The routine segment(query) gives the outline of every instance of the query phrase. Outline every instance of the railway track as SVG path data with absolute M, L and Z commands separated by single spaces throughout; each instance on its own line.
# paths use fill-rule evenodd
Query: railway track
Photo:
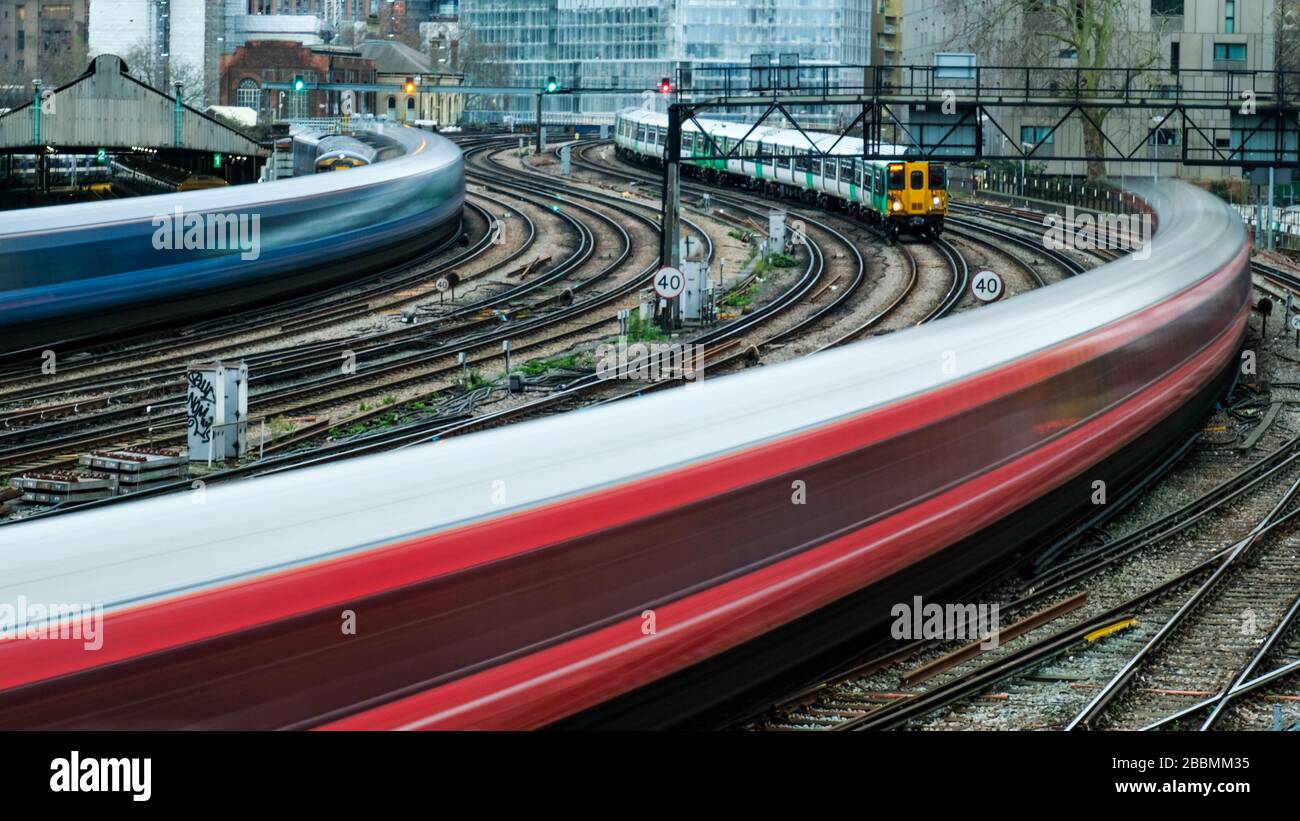
M 1079 538 L 1057 557 L 1044 550 L 1023 558 L 1012 575 L 964 600 L 1000 602 L 1003 629 L 1011 639 L 987 654 L 968 644 L 934 641 L 882 642 L 767 705 L 759 704 L 721 724 L 752 729 L 984 728 L 1061 729 L 1069 726 L 1143 728 L 1209 726 L 1227 716 L 1229 726 L 1265 728 L 1279 702 L 1269 688 L 1294 683 L 1300 640 L 1295 629 L 1295 596 L 1300 587 L 1300 570 L 1289 537 L 1294 531 L 1296 483 L 1300 481 L 1300 440 L 1290 428 L 1266 433 L 1269 450 L 1242 469 L 1237 447 L 1218 445 L 1188 447 L 1168 473 L 1097 538 Z M 1132 528 L 1117 537 L 1107 533 L 1125 525 Z
M 504 311 L 489 319 L 451 327 L 445 343 L 430 345 L 432 331 L 415 328 L 401 334 L 409 339 L 398 342 L 387 340 L 368 346 L 361 340 L 348 340 L 343 344 L 356 345 L 356 373 L 340 373 L 337 344 L 324 351 L 315 345 L 295 356 L 275 352 L 276 367 L 266 368 L 250 381 L 252 387 L 251 412 L 308 413 L 328 399 L 334 405 L 355 401 L 429 377 L 428 365 L 438 374 L 449 374 L 456 370 L 447 360 L 461 351 L 475 351 L 500 340 L 577 317 L 636 287 L 637 278 L 647 278 L 653 266 L 647 264 L 637 276 L 613 291 L 561 307 L 547 316 L 520 320 L 503 329 L 501 318 L 512 316 Z M 129 421 L 87 434 L 62 432 L 85 424 L 80 418 L 61 419 L 33 428 L 0 432 L 0 459 L 10 464 L 63 452 L 72 447 L 87 447 L 184 424 L 183 393 L 157 399 L 162 416 L 140 421 Z M 460 316 L 486 310 L 567 278 L 594 259 L 596 247 L 593 232 L 581 221 L 566 213 L 559 216 L 570 223 L 580 239 L 574 253 L 531 281 L 462 308 Z M 608 229 L 622 237 L 622 247 L 592 276 L 565 289 L 570 295 L 603 280 L 621 267 L 632 253 L 632 242 L 618 222 L 575 202 L 568 207 L 592 219 L 606 219 Z M 140 403 L 110 412 L 115 417 L 137 415 L 156 406 Z M 296 380 L 290 388 L 260 390 L 259 385 L 291 378 Z M 530 305 L 528 310 L 563 301 L 561 291 Z M 413 346 L 422 349 L 385 359 L 380 355 Z M 316 373 L 305 383 L 302 377 Z M 267 360 L 255 360 L 255 366 Z M 635 217 L 629 210 L 624 216 Z
M 438 274 L 464 265 L 489 251 L 496 220 L 482 205 L 470 202 L 466 206 L 472 217 L 481 225 L 471 238 L 464 232 L 441 247 L 429 250 L 407 263 L 303 297 L 281 301 L 235 314 L 187 324 L 184 329 L 168 328 L 156 333 L 136 334 L 119 338 L 72 339 L 34 349 L 16 349 L 0 352 L 0 363 L 8 363 L 0 375 L 0 402 L 12 395 L 15 386 L 30 381 L 33 368 L 26 360 L 39 362 L 43 349 L 62 351 L 60 370 L 64 372 L 92 369 L 98 370 L 115 365 L 138 367 L 141 360 L 201 346 L 213 346 L 252 334 L 261 334 L 272 339 L 283 336 L 282 326 L 300 321 L 304 312 L 335 313 L 368 309 L 371 300 L 410 287 L 413 283 L 436 279 Z M 467 237 L 470 246 L 446 259 L 439 258 Z
M 1040 237 L 1028 237 L 1001 227 L 986 219 L 976 220 L 949 217 L 949 233 L 958 238 L 979 246 L 986 252 L 1007 260 L 1010 266 L 1028 278 L 1037 288 L 1047 283 L 1039 268 L 1044 262 L 1061 270 L 1066 277 L 1084 272 L 1087 267 L 1067 254 L 1045 247 Z M 598 149 L 604 156 L 608 153 L 604 143 L 597 142 L 580 146 L 574 153 L 574 165 L 594 173 L 621 179 L 631 177 L 652 187 L 660 183 L 657 179 L 638 168 L 621 163 L 616 165 L 610 163 L 607 158 L 604 163 L 591 160 L 588 153 Z M 728 189 L 683 183 L 683 191 L 707 191 L 712 199 L 735 204 L 737 200 L 726 195 Z M 905 255 L 910 253 L 908 244 L 900 244 L 894 247 Z M 794 208 L 812 210 L 807 204 L 797 204 Z M 832 217 L 825 209 L 815 209 Z M 948 242 L 949 253 L 955 249 Z M 909 267 L 915 260 L 908 260 Z
M 942 242 L 935 245 L 937 257 L 950 274 L 951 282 L 936 307 L 926 314 L 917 324 L 941 318 L 954 310 L 965 287 L 969 268 L 965 264 L 961 254 L 951 243 Z M 642 169 L 621 164 L 617 166 L 598 163 L 589 159 L 588 152 L 604 148 L 603 142 L 578 145 L 573 161 L 575 166 L 606 178 L 621 179 L 631 177 L 653 186 L 659 182 Z M 719 203 L 733 209 L 753 208 L 741 193 L 719 187 L 688 183 L 682 189 L 698 194 L 707 194 L 712 202 Z M 806 224 L 833 231 L 839 238 L 844 239 L 844 228 L 832 229 L 829 220 L 841 220 L 839 215 L 819 209 L 801 207 L 790 215 Z M 926 243 L 914 245 L 904 243 L 897 246 L 909 270 L 916 272 L 919 266 L 914 249 L 920 247 L 927 255 L 932 248 Z M 881 238 L 880 234 L 860 225 L 852 225 L 853 229 Z M 860 337 L 867 328 L 861 328 L 848 339 Z M 913 285 L 920 277 L 913 276 L 908 278 Z M 809 215 L 815 211 L 821 219 L 814 219 Z M 751 194 L 752 199 L 762 199 Z
M 1254 562 L 1239 555 L 1219 574 L 1235 580 L 1220 587 L 1207 584 L 1243 537 L 1231 527 L 1244 504 L 1260 505 L 1285 486 L 1287 471 L 1296 468 L 1296 439 L 1279 445 L 1280 432 L 1263 420 L 1270 401 L 1255 394 L 1233 404 L 1158 471 L 1160 477 L 1116 507 L 1125 523 L 1142 517 L 1135 511 L 1161 504 L 1170 487 L 1235 472 L 1219 486 L 1120 538 L 1109 537 L 1101 522 L 1088 523 L 1047 550 L 1026 558 L 1016 573 L 984 586 L 1011 616 L 1013 633 L 1021 625 L 1033 642 L 990 661 L 970 646 L 885 642 L 849 655 L 850 661 L 829 663 L 831 672 L 787 688 L 785 696 L 757 706 L 731 705 L 698 725 L 754 729 L 1021 728 L 1066 728 L 1084 693 L 1110 692 L 1110 708 L 1086 719 L 1104 726 L 1145 728 L 1222 726 L 1261 729 L 1295 722 L 1298 697 L 1279 695 L 1277 687 L 1295 687 L 1300 650 L 1296 598 L 1300 583 L 1295 552 L 1277 529 L 1291 524 L 1294 506 L 1263 525 L 1266 542 Z M 1062 670 L 1065 658 L 1108 659 L 1115 670 L 1128 660 L 1126 642 L 1147 640 L 1159 624 L 1172 624 L 1170 646 L 1133 654 L 1140 673 L 1110 684 L 1095 671 Z M 1248 434 L 1257 429 L 1264 433 L 1256 448 L 1272 439 L 1277 449 L 1237 474 L 1241 451 L 1228 445 L 1253 440 Z M 1116 595 L 1124 579 L 1152 577 L 1147 585 Z M 1178 603 L 1201 584 L 1209 588 L 1192 599 L 1181 617 Z M 1275 280 L 1291 288 L 1300 279 L 1273 269 Z M 1194 538 L 1197 550 L 1185 551 L 1178 539 Z M 1224 634 L 1245 624 L 1251 628 L 1225 641 Z M 1127 238 L 1117 238 L 1113 245 L 1133 247 Z
M 431 438 L 460 434 L 555 411 L 578 404 L 611 401 L 669 385 L 670 381 L 628 390 L 620 386 L 612 388 L 591 375 L 580 376 L 562 390 L 532 402 L 468 419 L 459 414 L 446 419 L 438 416 L 414 422 L 399 429 L 366 437 L 365 442 L 342 442 L 328 445 L 319 452 L 287 454 L 269 459 L 263 464 L 212 474 L 208 481 L 272 472 L 303 464 L 310 464 L 427 441 Z M 749 351 L 740 341 L 776 316 L 783 314 L 814 288 L 827 267 L 826 258 L 816 242 L 809 242 L 809 263 L 802 278 L 772 301 L 736 322 L 705 333 L 691 340 L 691 344 L 705 346 L 712 361 L 709 367 L 728 367 L 735 364 L 748 364 Z M 836 237 L 849 252 L 850 270 L 848 285 L 830 302 L 783 331 L 757 342 L 762 345 L 775 345 L 803 331 L 840 307 L 857 289 L 866 277 L 863 262 L 853 243 L 827 226 L 817 223 L 814 229 Z M 948 310 L 963 287 L 954 282 L 945 305 L 932 312 L 930 318 L 935 318 Z M 521 186 L 521 180 L 512 179 L 512 192 L 537 184 L 535 179 Z M 653 214 L 654 209 L 641 205 L 643 210 Z M 501 175 L 502 169 L 494 168 L 494 176 Z
M 644 282 L 653 269 L 653 265 L 645 267 L 635 276 L 609 293 L 601 295 L 585 302 L 579 301 L 565 307 L 555 313 L 576 317 L 628 292 Z M 47 439 L 43 440 L 37 452 L 11 450 L 7 455 L 11 460 L 16 457 L 27 458 L 44 453 L 50 453 L 68 449 L 74 446 L 87 446 L 102 441 L 103 431 L 95 436 L 86 438 L 67 437 L 51 442 Z M 608 264 L 601 275 L 613 270 L 626 260 L 631 247 L 630 242 L 626 241 L 626 233 L 615 221 L 609 221 L 608 227 L 613 231 L 622 232 L 625 238 L 623 253 Z M 658 228 L 647 215 L 637 215 L 623 203 L 619 202 L 613 205 L 623 216 L 640 220 L 648 231 L 654 232 Z M 483 342 L 496 341 L 507 336 L 516 336 L 522 327 L 530 324 L 526 321 L 513 324 L 509 330 L 487 334 Z M 137 426 L 133 428 L 115 429 L 108 433 L 117 439 L 129 433 L 139 433 L 146 429 Z M 532 323 L 539 327 L 559 324 L 560 317 L 552 315 L 540 318 Z M 312 366 L 323 364 L 320 362 L 304 364 L 300 356 L 293 364 L 292 370 L 300 374 Z M 596 321 L 579 327 L 577 331 L 585 331 L 602 326 L 612 320 L 612 315 L 610 318 Z M 546 190 L 533 186 L 529 191 L 544 196 L 553 196 L 554 190 Z M 519 185 L 520 180 L 515 180 L 515 185 L 507 192 L 512 196 L 519 196 L 521 188 L 527 187 Z M 418 425 L 415 427 L 429 427 L 435 430 L 446 425 L 435 417 L 435 422 L 430 425 Z M 534 346 L 526 344 L 514 346 L 516 351 L 523 352 Z M 161 420 L 154 420 L 149 428 L 155 431 L 162 425 L 156 424 Z M 455 347 L 461 349 L 466 348 L 465 340 L 461 339 Z M 709 245 L 707 234 L 700 230 L 700 237 Z M 336 378 L 329 378 L 329 383 L 336 386 L 340 380 Z M 569 202 L 565 208 L 585 208 Z M 591 246 L 590 235 L 580 245 Z M 443 375 L 448 375 L 453 369 L 449 367 L 442 369 Z M 313 356 L 319 354 L 319 349 L 312 349 L 308 355 Z M 492 179 L 498 182 L 501 178 L 498 173 L 494 173 Z M 172 426 L 177 427 L 180 421 L 178 415 Z M 281 360 L 288 358 L 282 353 L 276 352 Z M 392 382 L 384 384 L 384 389 L 391 389 Z M 559 336 L 552 336 L 547 342 L 554 342 Z M 516 412 L 510 412 L 502 416 L 517 416 Z M 593 201 L 597 199 L 589 195 L 582 195 Z M 590 215 L 596 214 L 592 209 L 586 209 Z M 576 332 L 569 331 L 560 336 L 566 336 Z M 566 289 L 567 293 L 571 296 L 574 290 Z M 491 420 L 486 420 L 481 424 L 490 424 Z M 49 431 L 41 430 L 42 437 Z M 469 309 L 464 309 L 462 313 L 467 313 Z M 389 414 L 395 411 L 384 411 Z M 449 349 L 443 353 L 451 353 Z M 341 451 L 349 448 L 340 448 Z
M 810 268 L 802 282 L 777 298 L 774 304 L 770 305 L 719 333 L 703 335 L 692 343 L 707 347 L 712 342 L 715 347 L 707 348 L 711 356 L 718 357 L 720 351 L 730 348 L 740 348 L 738 344 L 746 332 L 785 310 L 808 294 L 826 267 L 826 260 L 815 244 L 810 244 Z M 769 340 L 761 340 L 762 346 L 770 346 L 799 333 L 818 322 L 822 317 L 836 309 L 856 291 L 863 278 L 863 267 L 861 257 L 852 243 L 822 223 L 816 223 L 818 229 L 835 236 L 857 261 L 857 267 L 852 274 L 852 287 L 845 288 L 844 292 L 823 309 L 818 310 L 810 317 L 797 323 L 793 327 Z M 954 273 L 953 283 L 943 301 L 922 321 L 932 321 L 951 311 L 965 288 L 966 267 L 956 249 L 949 246 L 941 249 Z M 18 457 L 38 456 L 63 451 L 73 446 L 84 447 L 101 441 L 97 436 L 91 439 L 79 438 L 64 438 L 42 443 L 42 452 L 18 451 Z M 482 426 L 490 426 L 512 418 L 536 414 L 539 408 L 526 408 L 518 412 L 509 412 L 500 416 L 492 414 L 480 422 L 461 422 L 452 429 L 442 432 L 446 434 L 459 433 Z M 555 188 L 537 187 L 537 181 L 525 181 L 519 178 L 512 178 L 511 192 L 522 190 L 535 192 L 539 194 L 554 194 Z M 729 366 L 746 363 L 750 356 L 749 348 L 718 359 L 718 366 Z M 316 386 L 295 387 L 287 396 L 281 394 L 281 399 L 301 400 L 316 393 Z M 152 444 L 152 433 L 169 422 L 173 429 L 179 425 L 179 408 L 169 420 L 155 421 L 143 429 L 149 433 Z M 449 378 L 456 370 L 452 365 L 444 365 L 432 374 L 423 374 L 412 377 L 407 381 L 420 381 L 431 376 Z M 341 401 L 364 400 L 365 396 L 372 395 L 372 391 L 362 390 L 341 396 L 334 394 L 333 399 Z M 284 414 L 307 412 L 314 408 L 300 404 L 276 410 Z M 369 377 L 375 377 L 403 367 L 399 364 L 370 370 Z M 114 436 L 143 433 L 137 425 L 128 429 L 114 429 L 108 433 Z M 302 374 L 310 366 L 317 368 L 334 362 L 318 361 L 313 364 L 295 366 L 294 373 Z M 865 327 L 859 327 L 832 344 L 841 344 L 865 331 Z M 540 403 L 554 407 L 562 407 L 568 400 L 563 397 L 559 399 Z M 478 359 L 472 360 L 471 365 L 491 360 L 491 354 L 484 352 Z M 336 389 L 339 385 L 339 379 L 331 375 L 323 381 Z M 382 383 L 383 390 L 388 390 L 402 384 L 390 380 Z M 372 416 L 381 412 L 384 416 L 395 412 L 380 408 L 369 412 Z M 577 390 L 581 391 L 603 386 L 591 386 L 578 382 Z M 593 325 L 580 327 L 579 331 L 588 331 L 602 324 L 598 322 Z M 498 336 L 490 336 L 483 342 L 493 342 Z M 505 172 L 497 166 L 494 177 Z M 530 346 L 521 348 L 516 347 L 517 351 L 526 351 Z M 420 430 L 420 441 L 424 437 L 425 430 Z M 638 390 L 620 394 L 626 396 Z M 298 443 L 300 439 L 296 438 L 291 442 Z M 590 200 L 596 197 L 587 194 Z M 435 424 L 433 430 L 440 430 Z M 866 327 L 875 322 L 867 322 Z M 13 457 L 14 453 L 10 451 L 9 456 Z M 461 344 L 461 348 L 468 347 Z M 255 408 L 259 407 L 255 401 Z
M 28 364 L 0 379 L 0 405 L 10 405 L 10 410 L 0 413 L 0 424 L 5 424 L 36 408 L 22 406 L 54 401 L 70 395 L 80 395 L 82 407 L 106 398 L 94 394 L 111 390 L 116 399 L 131 398 L 128 389 L 142 386 L 146 391 L 156 382 L 183 377 L 186 362 L 241 354 L 254 363 L 310 350 L 339 349 L 343 340 L 296 344 L 249 353 L 261 346 L 298 338 L 339 321 L 339 317 L 401 307 L 399 302 L 384 303 L 356 297 L 345 289 L 334 289 L 341 299 L 319 303 L 296 301 L 289 311 L 275 308 L 254 317 L 236 317 L 224 325 L 219 321 L 204 322 L 191 333 L 185 328 L 159 344 L 127 352 L 101 353 L 96 346 L 61 355 L 57 373 L 36 380 Z M 485 232 L 463 253 L 415 273 L 404 268 L 390 279 L 364 287 L 366 296 L 400 292 L 419 282 L 433 283 L 439 276 L 456 271 L 491 249 L 490 233 Z M 531 239 L 512 254 L 512 258 L 526 251 Z M 301 318 L 304 311 L 313 314 L 309 320 Z M 535 231 L 529 222 L 530 235 Z

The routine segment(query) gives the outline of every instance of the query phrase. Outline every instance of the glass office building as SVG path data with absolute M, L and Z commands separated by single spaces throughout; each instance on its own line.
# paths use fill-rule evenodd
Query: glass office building
M 463 0 L 460 4 L 460 19 L 463 35 L 472 41 L 472 48 L 478 49 L 485 58 L 504 63 L 510 69 L 509 82 L 520 87 L 541 88 L 549 74 L 554 72 L 558 0 Z M 468 77 L 470 83 L 476 82 L 474 77 Z
M 675 78 L 678 67 L 748 64 L 752 53 L 799 53 L 801 64 L 867 64 L 870 60 L 871 0 L 460 0 L 461 23 L 480 41 L 494 44 L 520 86 L 539 87 L 552 75 L 567 87 L 620 89 L 620 93 L 549 100 L 546 109 L 580 122 L 608 122 L 613 111 L 642 102 L 642 92 L 656 88 L 663 77 Z M 526 120 L 532 119 L 523 100 L 510 104 Z

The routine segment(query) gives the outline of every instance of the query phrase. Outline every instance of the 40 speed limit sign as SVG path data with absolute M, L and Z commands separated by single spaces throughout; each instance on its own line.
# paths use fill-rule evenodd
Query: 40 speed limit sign
M 653 282 L 656 293 L 661 297 L 667 299 L 675 298 L 681 295 L 685 288 L 685 278 L 681 271 L 671 267 L 666 267 L 661 269 L 655 274 Z
M 1004 292 L 1003 284 L 999 275 L 991 271 L 982 271 L 977 274 L 972 281 L 971 286 L 972 295 L 979 301 L 986 303 L 994 302 L 1002 297 Z

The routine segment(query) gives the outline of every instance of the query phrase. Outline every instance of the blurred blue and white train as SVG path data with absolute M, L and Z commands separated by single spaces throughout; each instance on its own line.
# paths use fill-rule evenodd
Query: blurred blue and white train
M 203 316 L 356 277 L 415 256 L 459 233 L 465 192 L 463 156 L 459 148 L 444 138 L 414 128 L 387 128 L 383 135 L 401 148 L 392 159 L 360 165 L 347 174 L 317 174 L 256 186 L 244 186 L 8 212 L 0 224 L 0 353 L 75 338 Z

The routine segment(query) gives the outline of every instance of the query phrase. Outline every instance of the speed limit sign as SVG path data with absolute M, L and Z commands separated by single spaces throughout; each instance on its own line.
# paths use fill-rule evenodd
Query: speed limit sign
M 981 302 L 988 303 L 998 300 L 1003 296 L 1003 284 L 999 275 L 991 271 L 982 271 L 976 275 L 972 281 L 971 290 L 974 297 Z
M 653 282 L 656 293 L 661 297 L 667 299 L 675 298 L 681 295 L 685 288 L 685 278 L 681 271 L 671 267 L 666 267 L 661 269 L 655 274 Z

